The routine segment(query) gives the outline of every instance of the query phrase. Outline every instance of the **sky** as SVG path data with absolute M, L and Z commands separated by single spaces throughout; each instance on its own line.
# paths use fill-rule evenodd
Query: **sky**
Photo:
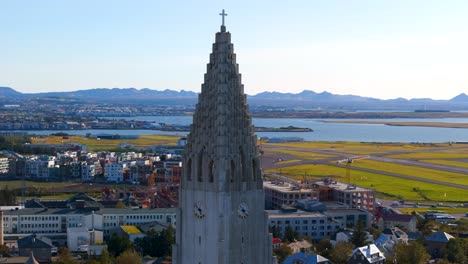
M 319 92 L 327 91 L 336 94 L 351 94 L 384 99 L 399 98 L 420 98 L 449 99 L 461 93 L 468 93 L 468 1 L 462 0 L 435 1 L 431 0 L 336 0 L 248 1 L 240 0 L 232 1 L 96 0 L 0 0 L 0 86 L 7 86 L 24 93 L 68 91 L 96 88 L 143 88 L 200 91 L 215 35 L 221 23 L 220 11 L 225 8 L 227 30 L 231 32 L 246 94 L 252 95 L 266 91 L 299 93 L 304 90 Z

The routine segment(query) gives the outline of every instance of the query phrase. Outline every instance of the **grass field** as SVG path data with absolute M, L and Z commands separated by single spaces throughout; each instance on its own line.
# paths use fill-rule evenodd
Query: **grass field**
M 49 189 L 59 187 L 66 187 L 80 185 L 79 183 L 56 182 L 39 182 L 25 181 L 25 186 L 28 187 L 32 187 L 44 189 Z M 2 189 L 8 186 L 9 189 L 18 189 L 22 187 L 22 181 L 17 180 L 19 181 L 0 181 L 0 188 Z
M 459 184 L 463 184 L 468 186 L 468 178 L 466 174 L 455 173 L 425 168 L 396 164 L 392 163 L 382 162 L 371 160 L 360 160 L 353 163 L 353 167 L 373 169 L 385 172 L 392 172 L 404 175 L 412 176 L 422 178 L 435 180 L 443 182 L 455 182 Z
M 421 208 L 423 207 L 417 208 L 413 208 L 410 207 L 406 208 L 399 208 L 397 209 L 403 213 L 405 213 L 409 214 L 413 212 L 425 213 L 428 211 L 438 211 L 450 214 L 453 213 L 464 213 L 468 212 L 468 208 L 450 208 L 446 207 L 426 208 Z
M 351 170 L 351 182 L 360 186 L 376 190 L 381 198 L 400 199 L 415 201 L 443 201 L 464 202 L 468 201 L 467 190 L 434 184 L 399 178 L 378 174 Z M 303 165 L 291 166 L 278 169 L 265 170 L 271 173 L 280 173 L 289 177 L 302 180 L 305 175 L 315 175 L 307 177 L 308 180 L 316 179 L 320 179 L 320 174 L 322 177 L 329 176 L 334 176 L 339 181 L 345 181 L 345 169 L 343 168 L 327 165 L 319 165 L 305 164 Z
M 88 138 L 84 136 L 69 136 L 67 140 L 60 136 L 53 136 L 39 137 L 33 138 L 33 143 L 57 144 L 72 143 L 77 143 L 82 144 L 87 146 L 89 150 L 96 151 L 103 151 L 118 148 L 118 145 L 122 143 L 128 143 L 132 145 L 137 148 L 142 147 L 162 145 L 167 145 L 172 146 L 177 144 L 178 136 L 154 135 L 141 135 L 136 139 L 106 139 Z
M 386 153 L 397 151 L 397 152 L 404 151 L 412 152 L 427 151 L 431 151 L 434 149 L 442 149 L 449 148 L 454 150 L 460 148 L 468 148 L 467 146 L 444 144 L 420 144 L 398 143 L 378 143 L 356 142 L 296 142 L 294 143 L 286 143 L 270 144 L 276 146 L 280 146 L 296 148 L 317 149 L 326 149 L 338 152 L 343 152 L 354 155 L 366 155 Z
M 332 157 L 334 156 L 329 155 L 321 154 L 310 152 L 299 151 L 283 149 L 274 149 L 272 152 L 290 155 L 294 156 L 299 159 L 304 160 L 315 160 L 327 158 Z
M 468 152 L 464 152 L 463 150 L 456 150 L 460 152 L 455 153 L 433 152 L 429 152 L 409 153 L 393 155 L 386 156 L 387 158 L 404 159 L 420 160 L 429 159 L 468 159 Z
M 468 162 L 457 161 L 451 160 L 424 160 L 421 162 L 428 163 L 443 165 L 450 166 L 462 168 L 468 168 Z
M 464 202 L 468 201 L 468 190 L 460 188 L 450 187 L 418 181 L 417 178 L 468 185 L 468 174 L 448 172 L 441 169 L 423 168 L 409 165 L 402 165 L 394 163 L 382 162 L 366 159 L 361 159 L 353 163 L 350 168 L 352 183 L 376 190 L 381 198 L 413 200 L 414 201 L 443 201 Z M 379 155 L 385 157 L 410 161 L 417 160 L 423 162 L 439 164 L 461 168 L 468 168 L 468 162 L 463 162 L 463 159 L 468 159 L 468 144 L 434 144 L 386 143 L 340 142 L 299 142 L 296 143 L 265 144 L 266 150 L 277 153 L 283 150 L 278 150 L 278 146 L 286 147 L 291 160 L 300 159 L 307 162 L 307 157 L 314 157 L 316 150 L 327 150 L 333 152 L 340 153 L 341 157 L 357 155 Z M 337 180 L 345 182 L 346 168 L 334 166 L 330 164 L 307 164 L 284 166 L 269 169 L 264 171 L 283 174 L 290 177 L 302 180 L 305 174 L 308 180 L 317 179 L 329 176 L 333 177 Z M 392 173 L 416 177 L 416 179 L 407 179 L 385 175 L 382 173 Z M 352 170 L 356 168 L 371 169 L 376 171 L 375 173 Z M 269 144 L 276 148 L 268 148 Z M 316 160 L 320 161 L 320 156 L 317 156 Z

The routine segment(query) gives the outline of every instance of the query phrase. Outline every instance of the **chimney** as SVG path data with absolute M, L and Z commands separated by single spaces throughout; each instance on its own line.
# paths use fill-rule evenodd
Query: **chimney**
M 3 215 L 3 211 L 0 211 L 0 245 L 4 245 L 4 232 Z

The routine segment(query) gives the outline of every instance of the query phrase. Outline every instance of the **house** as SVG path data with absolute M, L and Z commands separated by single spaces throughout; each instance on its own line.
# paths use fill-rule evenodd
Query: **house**
M 280 247 L 282 243 L 282 240 L 280 238 L 272 237 L 272 245 L 273 249 L 276 248 Z
M 281 263 L 284 264 L 333 264 L 331 261 L 319 255 L 306 253 L 304 252 L 299 252 L 288 257 Z
M 19 256 L 25 256 L 29 257 L 33 252 L 34 257 L 38 262 L 43 263 L 51 263 L 52 248 L 54 248 L 49 238 L 44 237 L 40 237 L 35 234 L 27 236 L 18 240 Z
M 432 257 L 437 258 L 443 257 L 445 252 L 444 251 L 446 245 L 449 241 L 449 240 L 455 238 L 449 234 L 445 233 L 446 232 L 439 231 L 425 238 L 424 244 L 427 250 L 431 255 Z
M 383 234 L 396 243 L 403 243 L 407 244 L 408 242 L 408 235 L 402 230 L 397 227 L 392 227 L 394 228 L 387 228 L 382 232 L 382 236 Z
M 90 235 L 88 230 L 89 229 L 83 226 L 79 226 L 81 227 L 71 227 L 67 228 L 67 247 L 68 247 L 70 251 L 83 251 L 81 246 L 89 246 L 90 244 Z
M 351 230 L 344 230 L 342 231 L 337 233 L 333 236 L 331 238 L 330 243 L 331 243 L 334 248 L 339 241 L 345 242 L 350 242 L 351 239 L 353 235 L 353 231 Z M 374 240 L 373 236 L 369 233 L 370 232 L 365 231 L 366 235 L 366 242 L 368 243 L 372 243 Z
M 384 264 L 385 260 L 385 257 L 383 253 L 379 250 L 375 244 L 369 244 L 369 245 L 361 247 L 354 249 L 351 256 L 348 260 L 347 264 Z
M 312 248 L 312 244 L 306 240 L 302 240 L 304 241 L 297 241 L 289 244 L 288 247 L 290 247 L 293 253 L 293 254 L 301 252 L 308 253 L 309 253 L 311 248 Z
M 382 212 L 380 219 L 378 220 L 379 230 L 383 230 L 387 228 L 391 228 L 396 226 L 401 228 L 409 232 L 414 232 L 418 229 L 416 229 L 417 220 L 415 216 L 414 215 L 393 213 L 389 211 L 385 212 Z
M 127 225 L 122 225 L 124 226 L 120 226 L 113 230 L 111 233 L 116 233 L 120 236 L 125 236 L 133 243 L 136 241 L 134 240 L 139 238 L 141 239 L 145 237 L 145 235 L 137 226 Z

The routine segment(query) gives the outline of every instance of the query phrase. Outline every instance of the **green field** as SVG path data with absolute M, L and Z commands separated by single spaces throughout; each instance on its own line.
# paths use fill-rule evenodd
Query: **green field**
M 397 209 L 403 213 L 407 213 L 408 214 L 414 212 L 425 213 L 428 211 L 438 211 L 450 214 L 455 213 L 464 213 L 468 212 L 468 208 L 462 208 L 464 207 L 458 208 L 439 207 L 433 208 L 423 208 L 421 207 L 417 208 L 413 208 L 410 207 L 406 208 L 399 208 Z
M 310 152 L 299 151 L 283 149 L 275 149 L 275 153 L 279 153 L 284 154 L 295 156 L 297 158 L 301 158 L 301 160 L 315 160 L 322 159 L 326 158 L 333 157 L 332 155 L 328 155 Z
M 357 171 L 351 170 L 351 182 L 360 186 L 376 190 L 382 198 L 402 199 L 416 201 L 443 201 L 464 202 L 468 201 L 467 190 L 451 187 L 405 179 L 388 176 L 380 174 Z M 301 180 L 307 175 L 314 174 L 312 175 L 334 176 L 339 181 L 345 181 L 345 169 L 329 165 L 319 165 L 306 164 L 302 165 L 286 167 L 280 169 L 270 169 L 265 171 L 268 173 L 280 173 L 289 177 Z M 307 180 L 318 179 L 321 177 L 315 176 L 309 176 Z
M 468 168 L 468 164 L 461 159 L 468 159 L 468 144 L 428 144 L 382 143 L 338 142 L 300 142 L 298 143 L 265 144 L 265 152 L 280 154 L 285 153 L 289 154 L 289 160 L 302 160 L 303 164 L 299 165 L 291 164 L 280 164 L 268 165 L 273 168 L 265 169 L 266 172 L 283 174 L 287 176 L 301 180 L 305 177 L 309 180 L 318 179 L 331 176 L 340 181 L 346 182 L 346 168 L 342 166 L 338 167 L 331 164 L 329 158 L 333 155 L 316 154 L 317 150 L 325 150 L 337 153 L 337 160 L 356 155 L 375 155 L 408 161 L 417 160 L 428 163 L 440 164 L 460 168 Z M 351 182 L 357 185 L 374 189 L 378 192 L 380 197 L 393 199 L 398 198 L 417 201 L 445 201 L 464 202 L 468 201 L 468 193 L 466 189 L 451 187 L 419 181 L 416 178 L 436 180 L 442 182 L 462 184 L 468 186 L 468 174 L 449 172 L 442 170 L 405 165 L 394 163 L 376 161 L 368 159 L 360 159 L 352 163 L 350 167 Z M 384 173 L 391 173 L 415 177 L 415 179 L 407 179 L 384 175 Z M 372 169 L 375 173 L 361 171 L 356 168 L 367 169 Z M 288 147 L 287 151 L 277 148 L 279 147 Z M 327 164 L 311 164 L 320 163 L 321 159 Z M 268 148 L 271 144 L 275 148 Z M 310 156 L 311 162 L 308 162 Z
M 77 143 L 82 144 L 87 146 L 89 150 L 94 151 L 103 151 L 118 148 L 118 145 L 122 143 L 127 143 L 131 144 L 136 148 L 140 148 L 150 146 L 164 145 L 173 146 L 177 144 L 178 136 L 154 135 L 141 135 L 136 139 L 106 139 L 88 138 L 84 136 L 69 136 L 66 140 L 61 136 L 53 136 L 39 137 L 33 138 L 32 143 L 58 144 L 73 143 Z
M 397 164 L 385 162 L 381 162 L 372 160 L 360 160 L 353 163 L 351 166 L 359 168 L 364 168 L 376 170 L 384 172 L 390 172 L 395 173 L 422 178 L 435 180 L 443 182 L 455 182 L 459 184 L 468 185 L 468 176 L 465 174 L 455 173 L 437 170 L 425 168 Z
M 464 150 L 458 150 L 462 152 L 455 153 L 437 152 L 429 152 L 409 153 L 393 155 L 386 156 L 387 158 L 404 159 L 420 160 L 427 159 L 464 159 L 468 159 L 468 153 L 463 151 Z
M 58 182 L 41 182 L 25 181 L 25 187 L 33 187 L 48 190 L 46 189 L 50 189 L 58 187 L 63 187 L 76 186 L 81 184 L 79 183 Z M 0 189 L 3 189 L 8 186 L 9 189 L 20 189 L 22 186 L 22 181 L 16 180 L 14 181 L 0 181 Z
M 429 163 L 443 165 L 451 166 L 455 167 L 464 168 L 468 168 L 468 162 L 464 162 L 451 160 L 423 160 L 424 163 Z

